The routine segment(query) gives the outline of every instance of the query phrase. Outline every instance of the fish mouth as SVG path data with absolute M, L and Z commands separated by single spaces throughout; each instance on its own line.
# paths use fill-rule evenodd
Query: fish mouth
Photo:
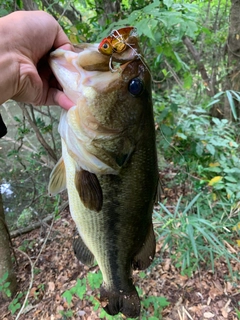
M 101 54 L 97 51 L 94 51 L 92 47 L 91 50 L 85 50 L 78 52 L 68 51 L 61 49 L 56 50 L 50 54 L 49 64 L 55 76 L 62 87 L 64 92 L 70 100 L 71 99 L 75 105 L 82 96 L 83 89 L 87 87 L 91 87 L 100 92 L 104 91 L 106 87 L 110 88 L 116 85 L 116 81 L 120 79 L 125 69 L 129 63 L 129 61 L 117 67 L 117 69 L 112 72 L 109 68 L 109 58 Z

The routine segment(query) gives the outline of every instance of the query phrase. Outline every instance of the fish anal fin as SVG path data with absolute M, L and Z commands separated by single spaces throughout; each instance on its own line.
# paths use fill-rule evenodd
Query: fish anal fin
M 133 269 L 136 270 L 143 270 L 147 268 L 152 262 L 154 258 L 156 249 L 156 242 L 153 227 L 152 222 L 144 243 L 142 247 L 136 256 L 134 257 L 133 262 Z
M 94 256 L 92 253 L 88 248 L 84 242 L 79 234 L 80 233 L 76 233 L 73 240 L 73 249 L 76 256 L 79 261 L 85 265 L 90 267 L 91 266 L 94 264 Z
M 76 171 L 75 176 L 75 185 L 81 199 L 86 208 L 98 212 L 101 210 L 103 202 L 103 198 L 102 189 L 100 185 L 99 181 L 96 175 L 85 170 L 79 170 L 81 171 Z
M 51 195 L 49 196 L 53 196 L 62 191 L 66 189 L 66 174 L 65 165 L 62 157 L 61 157 L 53 169 L 51 173 L 48 188 L 48 193 Z
M 106 289 L 103 284 L 100 290 L 100 301 L 101 305 L 106 312 L 110 315 L 115 315 L 121 312 L 125 317 L 130 318 L 135 318 L 139 316 L 140 314 L 140 307 L 141 309 L 140 301 L 139 297 L 135 288 L 130 292 L 123 292 L 122 290 L 116 291 Z

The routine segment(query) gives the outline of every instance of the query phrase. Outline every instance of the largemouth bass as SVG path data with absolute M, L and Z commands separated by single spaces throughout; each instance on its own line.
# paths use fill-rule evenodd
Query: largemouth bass
M 62 143 L 62 157 L 54 168 L 50 178 L 49 187 L 49 193 L 54 195 L 66 188 L 68 192 L 70 211 L 79 233 L 79 238 L 74 244 L 74 250 L 80 261 L 87 265 L 91 265 L 96 259 L 103 276 L 103 283 L 100 290 L 100 301 L 103 308 L 112 316 L 120 312 L 127 317 L 137 317 L 140 313 L 140 300 L 132 280 L 132 269 L 144 269 L 150 265 L 154 257 L 155 251 L 155 239 L 152 221 L 152 213 L 156 195 L 158 182 L 158 174 L 154 124 L 151 91 L 151 76 L 148 68 L 142 58 L 137 54 L 128 54 L 125 49 L 123 63 L 119 57 L 119 64 L 114 73 L 109 68 L 109 57 L 98 52 L 98 45 L 86 45 L 78 52 L 70 52 L 59 49 L 51 53 L 50 65 L 65 93 L 76 105 L 67 112 L 62 111 L 59 127 Z

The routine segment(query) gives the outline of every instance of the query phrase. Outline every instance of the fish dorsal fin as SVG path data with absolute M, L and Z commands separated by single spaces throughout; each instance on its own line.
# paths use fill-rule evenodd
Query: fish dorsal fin
M 73 249 L 76 256 L 79 261 L 85 265 L 90 267 L 91 266 L 93 265 L 94 261 L 94 256 L 90 250 L 88 248 L 82 239 L 78 232 L 77 232 L 74 237 L 73 242 Z
M 103 202 L 102 188 L 101 187 L 98 179 L 96 175 L 95 174 L 85 170 L 79 170 L 81 171 L 76 171 L 75 176 L 75 185 L 81 199 L 81 200 L 85 206 L 86 207 L 91 210 L 98 212 L 101 210 Z
M 142 270 L 147 268 L 152 262 L 154 258 L 156 249 L 156 242 L 153 228 L 153 224 L 151 223 L 149 230 L 144 243 L 138 254 L 134 257 L 133 262 L 133 269 L 136 270 Z
M 48 187 L 48 193 L 51 195 L 49 196 L 54 196 L 58 193 L 66 189 L 66 174 L 65 165 L 62 157 L 61 157 L 53 169 L 50 176 L 50 179 Z

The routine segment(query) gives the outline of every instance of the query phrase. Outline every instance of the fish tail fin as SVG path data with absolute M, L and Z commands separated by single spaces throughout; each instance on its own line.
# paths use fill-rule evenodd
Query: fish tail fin
M 102 285 L 100 292 L 100 299 L 101 305 L 106 312 L 110 315 L 115 315 L 121 312 L 125 317 L 134 318 L 138 317 L 140 314 L 140 310 L 141 306 L 139 296 L 134 286 L 132 291 L 127 293 L 120 290 L 118 291 L 108 290 L 103 286 Z

